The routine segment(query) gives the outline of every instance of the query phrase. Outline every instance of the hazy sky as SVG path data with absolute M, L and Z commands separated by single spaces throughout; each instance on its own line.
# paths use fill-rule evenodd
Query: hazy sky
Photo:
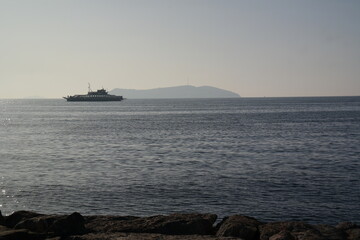
M 236 92 L 244 97 L 269 96 L 297 96 L 360 95 L 360 0 L 261 0 L 113 0 L 0 0 L 0 98 L 19 98 L 36 96 L 56 98 L 71 94 L 86 93 L 88 81 L 94 89 L 103 87 L 109 90 L 115 88 L 146 89 L 190 84 L 196 86 L 208 85 Z

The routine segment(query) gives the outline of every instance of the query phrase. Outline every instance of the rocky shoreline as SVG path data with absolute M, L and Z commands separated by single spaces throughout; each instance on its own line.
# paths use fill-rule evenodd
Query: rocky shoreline
M 199 213 L 162 215 L 147 217 L 121 216 L 83 216 L 76 212 L 69 215 L 46 215 L 28 211 L 18 211 L 8 216 L 2 216 L 0 211 L 0 240 L 121 240 L 133 240 L 137 239 L 150 240 L 178 240 L 182 239 L 215 240 L 235 239 L 252 240 L 360 240 L 360 226 L 349 222 L 344 222 L 334 226 L 321 224 L 313 225 L 302 222 L 293 222 L 293 221 L 265 223 L 251 217 L 236 215 L 224 218 L 220 223 L 215 224 L 217 217 L 215 214 L 197 214 Z

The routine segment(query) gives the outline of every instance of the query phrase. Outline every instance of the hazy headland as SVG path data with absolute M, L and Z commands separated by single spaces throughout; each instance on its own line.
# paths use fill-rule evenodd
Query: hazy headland
M 124 96 L 125 98 L 134 99 L 172 98 L 239 98 L 240 96 L 239 94 L 226 90 L 209 86 L 205 86 L 197 87 L 189 85 L 183 85 L 185 86 L 180 86 L 161 88 L 157 88 L 145 90 L 126 89 L 122 89 L 116 88 L 108 92 L 111 94 Z

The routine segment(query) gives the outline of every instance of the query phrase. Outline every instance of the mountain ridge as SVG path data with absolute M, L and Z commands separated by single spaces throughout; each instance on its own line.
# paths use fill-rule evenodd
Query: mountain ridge
M 117 95 L 121 95 L 126 98 L 138 99 L 159 98 L 157 99 L 164 98 L 239 98 L 240 96 L 239 94 L 226 90 L 210 86 L 203 86 L 197 87 L 189 85 L 184 85 L 180 86 L 168 87 L 149 89 L 145 90 L 129 89 L 124 89 L 116 88 L 108 92 L 111 94 Z

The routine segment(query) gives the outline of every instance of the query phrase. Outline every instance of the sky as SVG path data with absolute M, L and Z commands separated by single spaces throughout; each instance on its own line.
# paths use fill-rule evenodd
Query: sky
M 94 90 L 103 87 L 109 90 L 116 88 L 135 89 L 147 89 L 185 85 L 217 87 L 235 92 L 245 97 L 330 96 L 360 96 L 360 1 L 356 0 L 201 0 L 18 0 L 0 0 L 0 98 L 22 98 L 33 97 L 60 98 L 68 95 L 86 93 L 89 82 Z

